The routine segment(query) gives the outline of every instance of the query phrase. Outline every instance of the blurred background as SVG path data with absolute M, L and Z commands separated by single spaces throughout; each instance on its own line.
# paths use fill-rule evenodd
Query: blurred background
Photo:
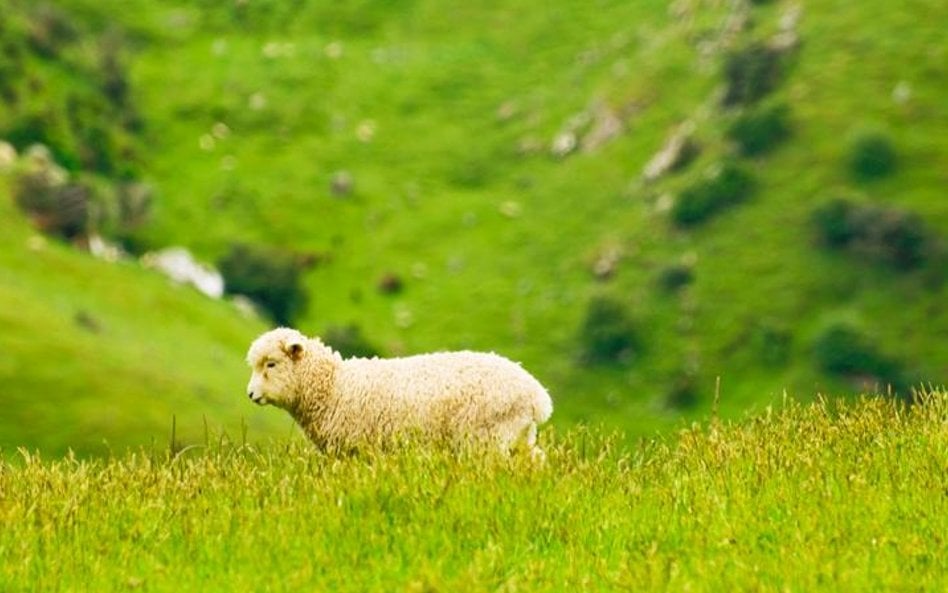
M 347 355 L 392 356 L 447 349 L 493 350 L 520 361 L 550 389 L 556 425 L 603 424 L 635 437 L 665 431 L 711 414 L 718 379 L 720 414 L 733 418 L 790 397 L 876 393 L 909 399 L 913 385 L 943 385 L 948 374 L 948 199 L 948 4 L 940 1 L 824 0 L 576 0 L 455 3 L 442 0 L 0 0 L 0 453 L 22 446 L 51 454 L 102 454 L 135 446 L 225 438 L 236 441 L 297 434 L 286 413 L 253 407 L 245 396 L 247 345 L 268 326 L 291 325 L 321 337 Z

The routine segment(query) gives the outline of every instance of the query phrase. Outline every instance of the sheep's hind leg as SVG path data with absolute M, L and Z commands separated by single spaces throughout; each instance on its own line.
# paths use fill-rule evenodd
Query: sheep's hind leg
M 519 418 L 505 423 L 498 432 L 497 443 L 502 454 L 506 456 L 523 452 L 529 454 L 532 460 L 545 461 L 545 454 L 537 445 L 537 425 L 535 421 Z

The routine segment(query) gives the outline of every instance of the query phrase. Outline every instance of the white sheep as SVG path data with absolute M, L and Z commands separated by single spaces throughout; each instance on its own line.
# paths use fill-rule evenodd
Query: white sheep
M 247 390 L 251 400 L 259 404 L 273 404 L 288 411 L 317 447 L 351 449 L 368 444 L 384 444 L 415 437 L 451 445 L 486 444 L 507 453 L 521 448 L 542 459 L 543 453 L 536 444 L 537 427 L 552 415 L 552 401 L 543 386 L 520 365 L 496 354 L 465 351 L 436 353 L 389 359 L 344 358 L 317 338 L 308 338 L 294 329 L 280 328 L 263 333 L 249 348 L 247 360 L 253 371 Z

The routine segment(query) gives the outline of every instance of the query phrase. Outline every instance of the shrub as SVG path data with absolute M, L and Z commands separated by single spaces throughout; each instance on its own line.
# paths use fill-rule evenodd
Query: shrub
M 684 264 L 674 264 L 665 268 L 660 272 L 659 279 L 659 286 L 665 291 L 671 293 L 677 292 L 694 281 L 694 272 L 691 266 Z
M 128 107 L 130 88 L 127 71 L 122 59 L 123 43 L 121 37 L 114 32 L 101 38 L 99 49 L 99 74 L 101 88 L 104 94 L 111 102 L 115 106 L 121 109 Z
M 913 213 L 895 208 L 888 208 L 871 204 L 855 204 L 844 199 L 835 199 L 817 208 L 811 217 L 821 243 L 833 249 L 844 249 L 873 261 L 878 261 L 903 269 L 915 268 L 934 258 L 937 250 L 937 243 L 925 226 L 921 218 Z
M 856 234 L 852 224 L 851 218 L 855 205 L 845 199 L 835 199 L 818 207 L 811 216 L 812 223 L 816 228 L 820 242 L 827 247 L 836 248 L 842 248 L 846 246 L 852 241 Z
M 699 395 L 696 376 L 693 372 L 681 371 L 673 380 L 665 396 L 665 405 L 671 409 L 681 410 L 693 408 L 699 401 Z
M 691 226 L 700 223 L 715 214 L 747 199 L 753 191 L 753 180 L 749 174 L 735 164 L 725 164 L 712 176 L 701 180 L 682 191 L 671 211 L 673 221 L 680 226 Z
M 881 178 L 892 173 L 896 165 L 896 154 L 891 142 L 888 137 L 880 133 L 866 133 L 856 138 L 850 149 L 849 164 L 852 175 L 858 180 L 865 181 Z
M 18 207 L 28 214 L 41 231 L 70 240 L 79 239 L 88 235 L 90 223 L 90 201 L 92 194 L 91 189 L 83 184 L 58 182 L 47 172 L 41 170 L 21 174 L 15 181 L 13 193 L 14 200 Z
M 78 31 L 71 21 L 69 16 L 59 8 L 48 2 L 43 2 L 34 8 L 30 18 L 28 37 L 29 42 L 36 52 L 48 58 L 55 58 L 60 54 L 64 47 L 77 39 L 79 35 Z
M 789 110 L 785 105 L 778 105 L 767 109 L 745 114 L 739 117 L 729 128 L 728 135 L 737 144 L 742 155 L 753 156 L 768 152 L 787 137 L 790 133 Z
M 126 182 L 117 184 L 114 191 L 115 203 L 114 209 L 115 213 L 114 227 L 110 233 L 122 246 L 127 252 L 140 255 L 151 249 L 150 243 L 144 236 L 144 231 L 151 216 L 152 206 L 154 199 L 154 189 L 150 185 L 140 182 Z
M 881 353 L 861 331 L 846 323 L 838 322 L 829 325 L 818 335 L 813 345 L 813 352 L 818 367 L 823 371 L 834 375 L 853 376 L 869 376 L 900 391 L 905 390 L 902 367 L 897 361 Z
M 397 294 L 403 291 L 404 285 L 402 278 L 397 274 L 389 272 L 383 275 L 379 280 L 377 284 L 377 288 L 380 293 L 388 295 Z
M 623 305 L 609 298 L 600 296 L 592 299 L 588 305 L 585 318 L 580 330 L 581 358 L 585 364 L 618 364 L 627 362 L 638 352 L 639 342 L 633 323 Z
M 348 324 L 343 326 L 329 326 L 323 336 L 323 341 L 337 351 L 344 357 L 353 357 L 370 358 L 382 355 L 380 350 L 365 338 L 360 327 L 354 324 Z
M 730 106 L 755 103 L 773 90 L 779 82 L 782 75 L 781 69 L 780 56 L 777 52 L 761 43 L 754 43 L 740 50 L 730 53 L 725 60 L 724 73 L 727 85 L 723 100 L 724 106 Z
M 295 253 L 281 249 L 240 244 L 233 244 L 225 256 L 218 261 L 218 267 L 225 281 L 225 289 L 228 294 L 239 294 L 250 298 L 269 314 L 273 321 L 282 325 L 290 325 L 297 315 L 304 311 L 308 303 L 308 296 L 302 284 L 302 273 L 308 267 L 303 259 Z
M 784 327 L 765 323 L 756 327 L 752 336 L 752 343 L 761 363 L 770 366 L 780 366 L 786 364 L 790 359 L 793 337 L 791 332 Z

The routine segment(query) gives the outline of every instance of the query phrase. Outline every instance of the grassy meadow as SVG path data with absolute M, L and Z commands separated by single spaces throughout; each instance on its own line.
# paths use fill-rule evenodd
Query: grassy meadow
M 910 408 L 886 397 L 804 404 L 789 400 L 739 421 L 712 420 L 625 447 L 600 430 L 547 430 L 541 436 L 549 457 L 545 465 L 434 450 L 409 450 L 338 457 L 318 452 L 300 440 L 245 446 L 210 436 L 203 446 L 175 450 L 144 449 L 97 459 L 48 458 L 22 450 L 0 469 L 0 591 L 34 591 L 486 591 L 943 591 L 948 585 L 948 558 L 944 553 L 948 523 L 948 393 L 925 394 Z

